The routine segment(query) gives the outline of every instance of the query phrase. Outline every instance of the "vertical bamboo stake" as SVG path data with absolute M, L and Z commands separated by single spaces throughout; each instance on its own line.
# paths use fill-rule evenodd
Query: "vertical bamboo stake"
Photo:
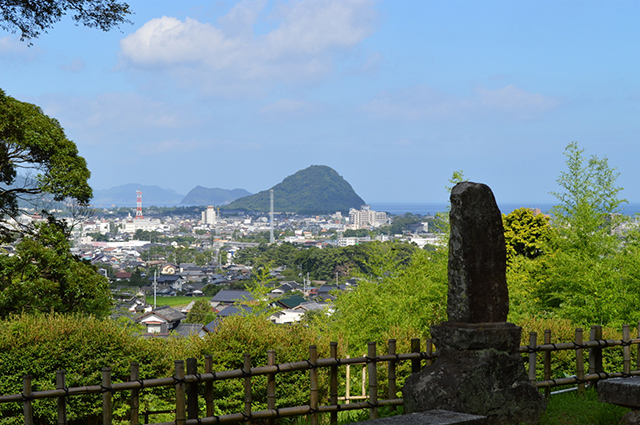
M 433 354 L 433 342 L 431 338 L 426 339 L 426 347 L 425 351 L 427 356 L 426 365 L 429 366 L 433 364 L 433 360 L 430 358 Z
M 370 419 L 378 419 L 378 409 L 377 405 L 378 401 L 377 392 L 377 362 L 376 342 L 368 342 L 368 351 L 367 360 L 369 384 L 369 402 L 371 406 L 370 409 Z
M 102 385 L 101 383 L 103 394 L 103 425 L 111 425 L 112 421 L 112 409 L 111 378 L 111 367 L 102 368 Z
M 545 351 L 544 356 L 544 380 L 546 381 L 550 380 L 551 374 L 551 351 Z M 551 344 L 551 330 L 544 330 L 544 344 Z M 545 391 L 545 398 L 549 399 L 550 395 L 550 388 L 546 386 Z
M 583 348 L 581 348 L 583 341 L 583 328 L 577 328 L 575 332 L 575 343 L 578 348 L 576 348 L 576 376 L 578 380 L 578 391 L 583 394 L 585 389 L 584 376 L 584 359 Z
M 531 383 L 535 383 L 536 379 L 536 368 L 537 354 L 535 350 L 537 346 L 537 332 L 530 332 L 529 345 L 532 351 L 529 355 L 529 379 Z
M 66 425 L 66 396 L 59 396 L 57 399 L 58 424 L 59 425 Z M 65 376 L 65 370 L 58 370 L 56 373 L 56 389 L 66 389 Z
M 420 339 L 418 338 L 414 338 L 412 339 L 411 340 L 411 352 L 414 353 L 420 353 Z M 412 365 L 411 369 L 413 374 L 414 373 L 419 373 L 421 369 L 421 363 L 420 358 L 416 359 L 412 359 L 411 363 Z
M 139 425 L 139 389 L 131 389 L 130 414 L 130 421 L 131 425 Z M 131 382 L 140 380 L 139 371 L 139 364 L 136 362 L 131 362 L 130 367 L 130 378 Z
M 206 414 L 208 418 L 214 416 L 213 403 L 213 381 L 207 381 L 205 384 L 205 394 Z M 213 364 L 212 355 L 205 355 L 205 373 L 213 373 Z
M 275 383 L 276 373 L 271 373 L 267 375 L 267 408 L 270 410 L 275 410 L 276 406 L 276 381 Z M 276 356 L 275 350 L 267 350 L 267 365 L 272 366 L 276 364 Z M 269 418 L 268 421 L 269 425 L 275 425 L 275 418 Z
M 640 370 L 640 344 L 638 344 L 637 347 L 636 367 L 636 370 Z M 640 322 L 639 320 L 637 327 L 637 338 L 640 338 Z
M 244 410 L 245 422 L 251 423 L 251 412 L 252 408 L 251 403 L 252 403 L 251 380 L 251 358 L 250 354 L 246 353 L 243 356 L 244 361 L 243 362 L 244 386 L 244 403 L 245 407 Z
M 185 425 L 186 421 L 185 391 L 185 384 L 184 380 L 185 376 L 184 361 L 182 360 L 176 360 L 174 363 L 174 376 L 176 392 L 176 408 L 175 419 L 176 425 Z
M 589 349 L 589 374 L 594 374 L 603 372 L 602 361 L 602 347 L 594 347 Z M 597 341 L 602 340 L 602 326 L 598 325 L 592 325 L 590 331 L 590 341 Z
M 310 425 L 318 425 L 319 421 L 318 412 L 319 395 L 318 394 L 319 389 L 318 384 L 317 357 L 317 349 L 316 345 L 311 345 L 309 348 L 309 359 L 311 368 L 310 371 L 310 408 L 311 412 L 310 419 Z
M 25 425 L 34 425 L 33 416 L 33 409 L 31 397 L 32 393 L 32 375 L 25 375 L 23 378 L 23 397 L 24 399 L 23 404 L 23 408 L 25 423 Z
M 197 419 L 199 415 L 198 396 L 198 383 L 194 382 L 189 384 L 187 390 L 187 419 Z M 193 358 L 187 358 L 187 375 L 197 375 L 197 359 Z
M 630 329 L 628 323 L 623 326 L 623 374 L 629 377 L 630 373 L 630 361 L 631 363 L 630 354 Z
M 346 385 L 345 392 L 345 404 L 349 404 L 350 402 L 350 390 L 351 386 L 350 379 L 350 369 L 351 365 L 347 363 L 346 370 L 346 380 L 345 387 Z M 347 355 L 347 358 L 349 358 L 349 355 Z
M 396 399 L 397 385 L 396 381 L 397 377 L 397 360 L 392 360 L 388 362 L 388 399 Z M 391 338 L 388 342 L 388 355 L 396 355 L 396 340 Z M 396 410 L 396 406 L 392 404 L 392 410 L 395 411 Z
M 338 342 L 330 342 L 330 354 L 331 358 L 335 360 L 336 364 L 332 365 L 330 369 L 330 398 L 329 405 L 338 405 L 338 371 L 337 356 L 337 352 Z M 336 425 L 338 418 L 337 412 L 330 412 L 330 425 Z

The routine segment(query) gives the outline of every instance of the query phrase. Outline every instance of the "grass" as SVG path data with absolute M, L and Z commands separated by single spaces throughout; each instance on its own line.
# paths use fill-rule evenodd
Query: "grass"
M 171 307 L 182 307 L 187 305 L 196 299 L 194 297 L 178 296 L 172 297 L 160 296 L 156 296 L 156 302 L 157 306 L 169 305 Z M 146 296 L 146 302 L 153 305 L 153 295 L 149 295 L 151 296 Z
M 576 392 L 570 392 L 561 394 L 553 395 L 549 399 L 546 411 L 541 419 L 541 425 L 618 425 L 623 415 L 631 410 L 629 409 L 607 403 L 603 403 L 599 402 L 596 390 L 590 389 L 583 394 Z
M 552 395 L 548 401 L 547 408 L 541 419 L 540 425 L 618 425 L 623 415 L 631 410 L 629 409 L 598 401 L 597 392 L 593 390 L 588 390 L 583 394 L 574 392 Z M 338 425 L 345 425 L 360 421 L 369 420 L 368 410 L 340 411 L 338 417 Z M 306 425 L 310 422 L 307 417 L 302 416 L 281 422 L 293 425 Z M 392 416 L 396 414 L 403 414 L 400 406 L 397 413 L 388 408 L 380 408 L 380 417 Z M 320 425 L 328 425 L 329 416 L 321 414 Z

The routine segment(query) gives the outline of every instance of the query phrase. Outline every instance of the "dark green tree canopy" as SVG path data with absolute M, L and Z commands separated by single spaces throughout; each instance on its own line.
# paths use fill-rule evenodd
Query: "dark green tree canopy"
M 22 41 L 37 38 L 42 32 L 46 32 L 65 15 L 69 13 L 75 21 L 89 27 L 96 28 L 107 31 L 123 23 L 130 23 L 127 17 L 131 12 L 127 3 L 115 0 L 0 0 L 0 28 L 13 33 L 19 32 Z
M 4 220 L 8 217 L 15 217 L 19 212 L 19 199 L 34 205 L 41 201 L 44 194 L 49 194 L 51 200 L 58 201 L 71 200 L 83 206 L 88 204 L 92 196 L 92 190 L 88 184 L 90 173 L 83 157 L 79 156 L 76 145 L 66 137 L 60 123 L 44 114 L 40 108 L 35 105 L 19 101 L 7 95 L 0 88 L 0 220 Z M 3 228 L 2 233 L 7 237 L 7 229 Z

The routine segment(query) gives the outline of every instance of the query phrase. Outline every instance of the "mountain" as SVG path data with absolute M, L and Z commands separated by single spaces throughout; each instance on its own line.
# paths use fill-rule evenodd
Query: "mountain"
M 91 203 L 93 206 L 112 207 L 110 206 L 131 207 L 136 206 L 137 202 L 137 198 L 136 191 L 139 189 L 142 193 L 142 203 L 143 207 L 154 206 L 172 206 L 179 205 L 184 196 L 171 189 L 164 189 L 157 186 L 147 186 L 136 184 L 127 184 L 108 189 L 94 190 L 94 197 Z
M 361 197 L 357 195 L 349 183 L 334 170 L 327 166 L 313 165 L 286 178 L 280 183 L 274 186 L 274 210 L 280 212 L 291 212 L 303 214 L 314 214 L 333 213 L 337 211 L 347 213 L 350 208 L 359 208 L 365 203 Z M 260 211 L 266 212 L 270 211 L 270 194 L 268 189 L 253 195 L 238 199 L 220 209 L 233 210 Z
M 249 196 L 252 194 L 244 189 L 237 189 L 229 190 L 218 188 L 206 188 L 201 186 L 197 186 L 189 192 L 179 204 L 192 206 L 203 205 L 225 205 L 239 198 Z

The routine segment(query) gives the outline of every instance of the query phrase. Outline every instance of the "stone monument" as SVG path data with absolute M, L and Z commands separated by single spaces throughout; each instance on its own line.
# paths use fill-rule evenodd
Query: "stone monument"
M 529 380 L 518 350 L 520 344 L 521 328 L 507 321 L 509 305 L 506 277 L 506 253 L 502 218 L 491 189 L 483 184 L 464 182 L 456 185 L 451 193 L 449 257 L 447 314 L 449 321 L 430 328 L 438 353 L 438 359 L 419 373 L 408 378 L 403 389 L 405 412 L 408 413 L 439 409 L 486 416 L 488 424 L 538 424 L 545 407 L 544 398 Z

